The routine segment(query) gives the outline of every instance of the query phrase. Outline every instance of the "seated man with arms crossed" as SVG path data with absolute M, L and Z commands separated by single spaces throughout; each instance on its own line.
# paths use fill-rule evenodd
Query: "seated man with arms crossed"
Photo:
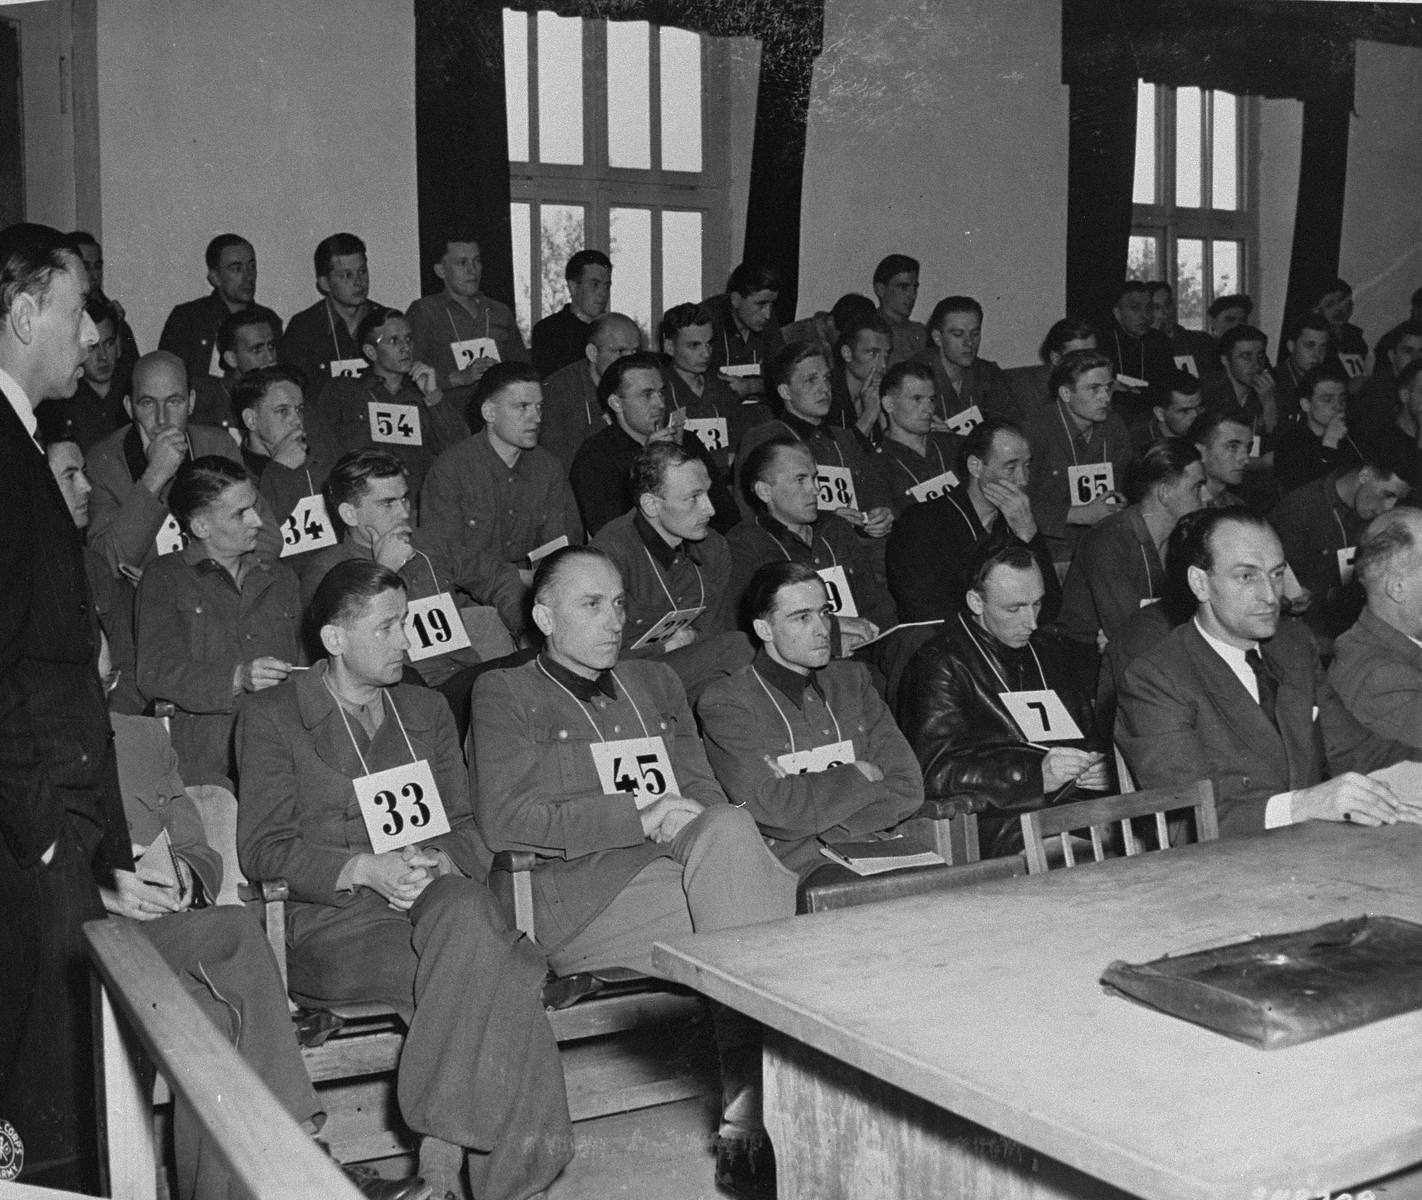
M 1104 757 L 1092 748 L 1093 711 L 1059 642 L 1037 626 L 1045 590 L 1043 570 L 1030 550 L 1021 543 L 983 547 L 975 559 L 964 611 L 957 612 L 910 660 L 898 692 L 898 723 L 916 754 L 923 773 L 925 798 L 945 801 L 965 792 L 986 797 L 993 808 L 979 817 L 983 857 L 1001 857 L 1022 849 L 1019 813 L 1073 797 L 1076 790 L 1105 791 L 1110 779 Z
M 438 1200 L 463 1196 L 461 1166 L 479 1200 L 518 1200 L 542 1193 L 572 1156 L 572 1143 L 564 1085 L 554 1037 L 538 1001 L 547 963 L 536 945 L 507 927 L 484 883 L 490 858 L 473 820 L 469 780 L 451 715 L 442 698 L 427 689 L 401 684 L 406 594 L 401 578 L 375 562 L 340 562 L 322 579 L 309 613 L 325 653 L 312 669 L 260 694 L 243 712 L 238 734 L 241 788 L 238 818 L 238 853 L 248 877 L 286 879 L 290 988 L 318 1002 L 376 1001 L 394 1006 L 409 1027 L 396 1076 L 401 1118 L 420 1137 L 419 1170 Z
M 724 537 L 709 526 L 715 510 L 709 497 L 711 482 L 705 465 L 676 444 L 655 441 L 644 448 L 633 464 L 632 473 L 636 507 L 604 526 L 590 544 L 607 554 L 618 567 L 626 589 L 625 657 L 659 658 L 672 667 L 693 699 L 707 679 L 750 660 L 751 649 L 745 635 L 736 630 L 736 615 L 727 598 L 732 557 Z
M 831 615 L 824 583 L 811 567 L 795 562 L 772 562 L 759 569 L 751 580 L 743 605 L 760 645 L 753 662 L 708 686 L 697 705 L 708 759 L 730 801 L 748 808 L 777 859 L 804 879 L 826 862 L 818 843 L 859 840 L 889 830 L 916 813 L 923 803 L 922 777 L 914 755 L 873 686 L 868 669 L 860 663 L 830 660 Z
M 749 812 L 728 804 L 706 760 L 682 687 L 670 668 L 652 660 L 618 660 L 625 617 L 625 597 L 618 570 L 604 554 L 591 548 L 564 548 L 542 561 L 535 576 L 533 617 L 547 641 L 536 661 L 485 674 L 476 682 L 469 755 L 476 777 L 478 826 L 492 849 L 532 851 L 542 856 L 531 877 L 537 933 L 555 971 L 564 974 L 618 966 L 650 972 L 652 943 L 684 933 L 738 927 L 794 914 L 795 878 L 766 850 Z M 717 1144 L 717 1175 L 753 1196 L 773 1196 L 773 1162 L 760 1117 L 760 1044 L 754 1023 L 729 1009 L 718 1009 L 715 1019 L 723 1085 L 723 1118 Z
M 1406 744 L 1422 757 L 1422 514 L 1412 507 L 1398 507 L 1371 522 L 1359 544 L 1355 565 L 1356 573 L 1368 602 L 1357 622 L 1337 639 L 1328 679 L 1353 717 L 1372 734 Z
M 1373 825 L 1405 819 L 1422 823 L 1422 804 L 1361 773 L 1418 756 L 1410 747 L 1370 735 L 1349 713 L 1323 673 L 1315 640 L 1305 625 L 1281 618 L 1285 565 L 1283 546 L 1269 525 L 1241 508 L 1206 511 L 1194 518 L 1178 551 L 1198 606 L 1194 615 L 1130 664 L 1120 688 L 1115 739 L 1141 788 L 1155 788 L 1214 778 L 1220 835 L 1230 837 L 1310 819 L 1347 820 Z

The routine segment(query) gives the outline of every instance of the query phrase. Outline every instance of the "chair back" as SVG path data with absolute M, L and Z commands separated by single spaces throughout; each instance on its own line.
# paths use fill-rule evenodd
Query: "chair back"
M 1218 840 L 1218 830 L 1213 783 L 1207 779 L 1187 784 L 1082 801 L 1025 813 L 1020 816 L 1029 875 L 1044 873 L 1049 869 L 1045 838 L 1059 837 L 1066 867 L 1077 865 L 1071 831 L 1089 829 L 1094 860 L 1099 863 L 1107 856 L 1105 836 L 1113 823 L 1119 823 L 1125 854 L 1132 857 L 1143 850 L 1131 823 L 1136 818 L 1154 815 L 1159 847 L 1166 850 L 1170 845 L 1166 813 L 1189 808 L 1194 812 L 1197 841 Z
M 215 900 L 216 905 L 240 905 L 239 887 L 247 883 L 240 869 L 237 850 L 237 800 L 231 792 L 217 785 L 187 786 L 186 792 L 197 808 L 208 844 L 221 855 L 223 866 L 223 878 L 219 893 Z

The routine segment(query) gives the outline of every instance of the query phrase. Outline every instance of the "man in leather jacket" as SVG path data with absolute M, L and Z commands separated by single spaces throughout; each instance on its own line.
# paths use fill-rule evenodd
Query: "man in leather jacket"
M 1018 813 L 1108 787 L 1107 765 L 1087 735 L 1093 728 L 1091 705 L 1055 639 L 1036 627 L 1045 589 L 1040 567 L 1027 545 L 1011 543 L 985 549 L 977 560 L 966 596 L 966 610 L 952 616 L 909 662 L 899 692 L 898 723 L 918 757 L 924 776 L 925 800 L 982 796 L 989 806 L 979 819 L 983 857 L 1007 856 L 1023 848 Z

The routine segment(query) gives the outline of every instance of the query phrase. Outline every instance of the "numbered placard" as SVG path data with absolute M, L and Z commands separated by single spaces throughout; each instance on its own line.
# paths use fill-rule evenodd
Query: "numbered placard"
M 1083 735 L 1054 689 L 1037 690 L 999 693 L 1000 698 L 1028 742 L 1040 743 L 1081 739 Z
M 500 354 L 494 339 L 487 337 L 474 338 L 451 342 L 450 347 L 458 370 L 464 370 L 481 358 L 489 359 L 493 362 L 500 362 Z
M 838 742 L 808 750 L 783 754 L 777 757 L 777 764 L 790 775 L 802 775 L 808 773 L 819 773 L 841 765 L 855 762 L 855 754 L 852 739 Z
M 603 792 L 608 795 L 625 794 L 632 796 L 639 811 L 648 807 L 663 795 L 680 793 L 663 737 L 657 736 L 592 743 L 590 747 L 594 763 Z
M 535 564 L 543 558 L 556 551 L 569 545 L 569 539 L 565 534 L 555 539 L 549 541 L 529 552 L 528 557 L 530 564 Z
M 714 418 L 688 418 L 685 422 L 685 430 L 695 435 L 708 452 L 715 453 L 729 449 L 728 423 L 725 417 Z
M 1256 433 L 1252 439 L 1249 457 L 1255 459 L 1261 457 L 1262 445 L 1262 436 Z
M 411 661 L 420 661 L 470 646 L 468 634 L 451 594 L 447 591 L 422 599 L 409 601 L 404 626 L 409 645 L 407 655 Z
M 1336 552 L 1340 581 L 1344 587 L 1350 584 L 1354 576 L 1357 546 L 1342 548 Z
M 1143 379 L 1119 372 L 1115 377 L 1115 382 L 1122 387 L 1133 390 L 1143 390 L 1149 387 L 1149 382 Z
M 1199 372 L 1193 355 L 1175 355 L 1174 360 L 1175 366 L 1179 369 L 1187 372 L 1194 377 L 1199 378 Z
M 1364 357 L 1355 353 L 1347 353 L 1338 355 L 1345 372 L 1350 379 L 1362 378 L 1366 373 L 1366 366 Z
M 368 365 L 364 358 L 348 358 L 344 359 L 334 359 L 327 365 L 331 379 L 344 377 L 353 378 L 362 374 Z
M 418 446 L 423 444 L 420 413 L 416 406 L 372 401 L 367 405 L 371 440 L 377 443 Z
M 155 553 L 159 556 L 181 550 L 187 545 L 189 539 L 181 530 L 176 519 L 172 514 L 168 513 L 154 538 Z
M 906 490 L 906 493 L 918 502 L 923 502 L 941 497 L 949 490 L 958 486 L 959 481 L 955 474 L 950 470 L 933 477 L 926 481 Z
M 672 610 L 661 618 L 637 640 L 631 648 L 635 650 L 654 645 L 662 645 L 690 626 L 706 610 L 704 606 Z
M 208 369 L 209 376 L 221 379 L 225 375 L 222 364 L 219 350 L 214 336 L 214 342 L 212 347 Z
M 283 542 L 281 558 L 328 547 L 336 544 L 337 538 L 333 524 L 329 516 L 324 497 L 318 494 L 304 497 L 298 501 L 291 514 L 281 526 Z
M 363 820 L 374 852 L 378 854 L 416 844 L 451 831 L 449 821 L 427 760 L 420 760 L 352 780 Z
M 945 423 L 953 432 L 965 437 L 973 428 L 982 423 L 983 415 L 978 405 L 973 405 L 968 408 L 947 418 Z
M 1107 462 L 1068 466 L 1067 473 L 1070 500 L 1072 507 L 1088 505 L 1100 497 L 1113 493 L 1115 489 L 1113 464 Z
M 843 508 L 857 509 L 858 505 L 852 472 L 847 467 L 817 466 L 818 502 L 817 508 L 821 511 L 831 511 Z
M 859 616 L 844 565 L 835 565 L 826 568 L 818 569 L 817 573 L 824 582 L 831 610 L 835 616 L 852 617 Z

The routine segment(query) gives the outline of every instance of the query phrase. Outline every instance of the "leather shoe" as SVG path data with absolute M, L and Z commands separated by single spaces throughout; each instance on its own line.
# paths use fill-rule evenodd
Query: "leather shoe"
M 429 1200 L 432 1190 L 419 1175 L 401 1179 L 387 1179 L 378 1174 L 373 1168 L 360 1164 L 346 1164 L 340 1168 L 367 1200 Z
M 764 1130 L 750 1131 L 718 1134 L 715 1140 L 715 1181 L 717 1186 L 744 1200 L 776 1200 L 776 1170 L 772 1144 Z

